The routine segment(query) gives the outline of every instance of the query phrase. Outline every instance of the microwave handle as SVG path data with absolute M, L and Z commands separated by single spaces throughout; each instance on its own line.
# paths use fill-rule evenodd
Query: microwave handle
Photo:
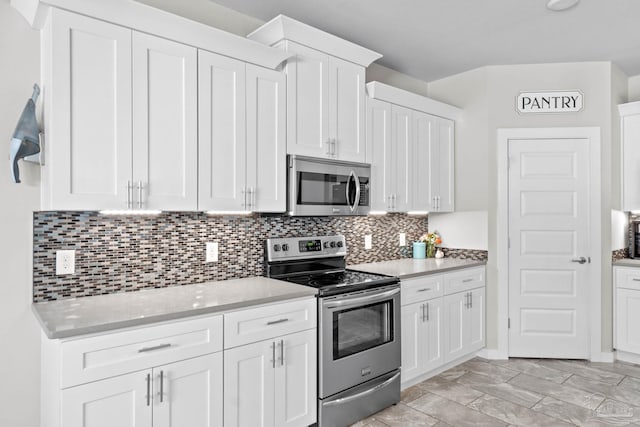
M 356 173 L 352 170 L 350 173 L 348 180 L 348 183 L 346 187 L 346 199 L 352 213 L 354 211 L 358 208 L 360 197 L 360 182 L 358 177 Z M 351 204 L 350 197 L 350 188 L 353 181 L 356 187 L 356 192 L 354 201 Z

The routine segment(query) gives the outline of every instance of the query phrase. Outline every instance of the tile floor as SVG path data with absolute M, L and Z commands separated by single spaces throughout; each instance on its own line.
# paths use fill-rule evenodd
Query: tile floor
M 571 360 L 531 359 L 514 359 L 497 361 L 475 358 L 403 391 L 401 397 L 401 402 L 353 425 L 353 427 L 470 426 L 565 426 L 569 425 L 590 426 L 640 426 L 640 366 L 621 362 L 610 364 Z

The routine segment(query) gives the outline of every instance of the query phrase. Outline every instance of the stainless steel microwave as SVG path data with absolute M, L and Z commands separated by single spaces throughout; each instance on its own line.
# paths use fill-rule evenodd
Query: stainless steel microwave
M 288 214 L 295 216 L 364 215 L 368 214 L 370 210 L 370 164 L 356 163 L 291 155 L 288 159 Z

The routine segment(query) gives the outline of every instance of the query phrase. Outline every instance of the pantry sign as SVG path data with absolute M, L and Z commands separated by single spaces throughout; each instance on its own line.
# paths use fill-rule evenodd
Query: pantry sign
M 577 112 L 582 110 L 584 105 L 583 94 L 579 91 L 550 91 L 546 92 L 521 92 L 517 98 L 517 111 L 522 114 L 537 113 L 560 113 Z

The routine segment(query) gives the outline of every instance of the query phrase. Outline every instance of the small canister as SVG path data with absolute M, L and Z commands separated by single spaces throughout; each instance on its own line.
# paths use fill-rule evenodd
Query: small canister
M 426 243 L 424 242 L 413 242 L 413 258 L 420 259 L 426 258 Z

